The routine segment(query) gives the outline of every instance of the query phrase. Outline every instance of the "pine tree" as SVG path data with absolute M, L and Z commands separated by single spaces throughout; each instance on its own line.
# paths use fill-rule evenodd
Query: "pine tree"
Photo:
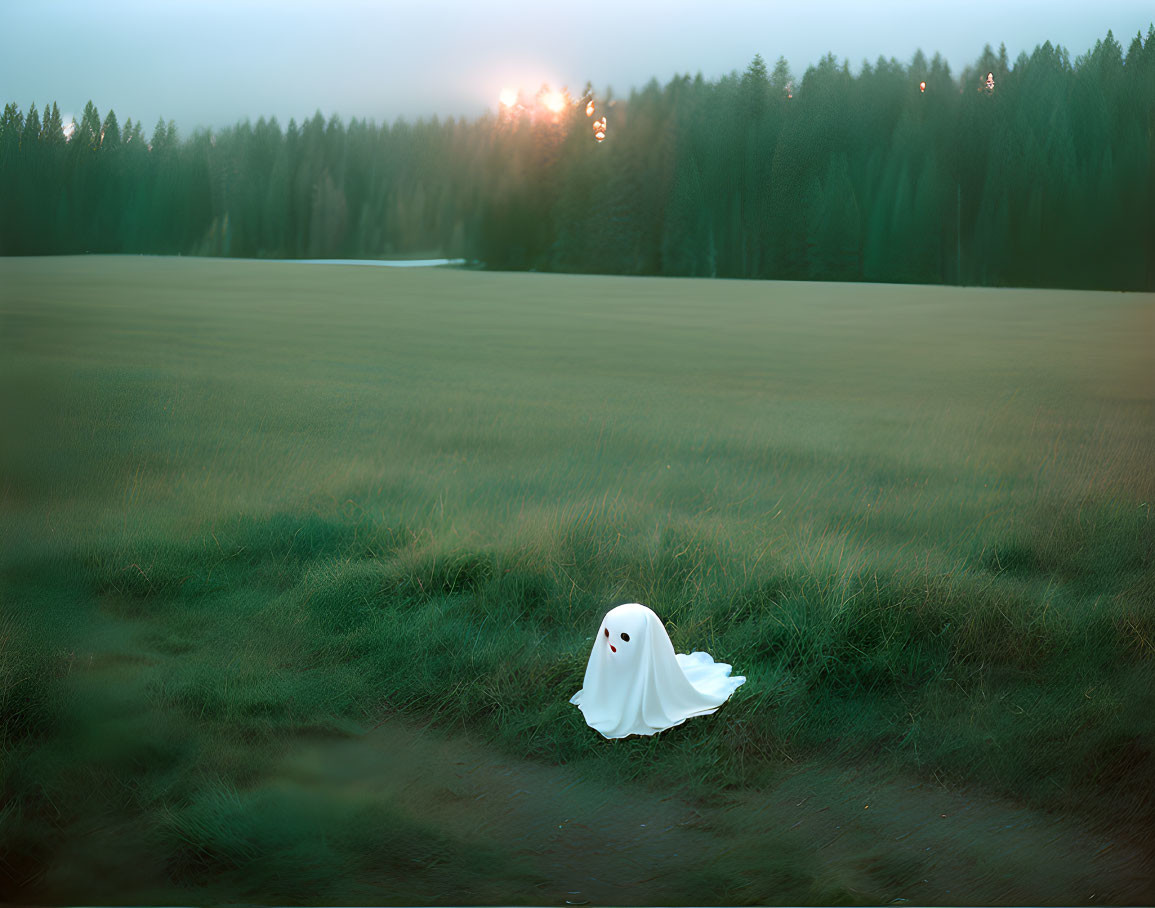
M 86 103 L 81 121 L 72 139 L 72 143 L 78 149 L 82 148 L 94 151 L 100 147 L 102 127 L 101 119 L 97 109 L 91 100 Z
M 670 205 L 665 218 L 661 247 L 662 274 L 713 277 L 716 272 L 716 254 L 710 220 L 707 214 L 699 169 L 693 157 L 685 157 L 675 177 Z
M 57 103 L 53 102 L 50 109 L 45 103 L 45 111 L 41 128 L 41 140 L 48 144 L 61 147 L 65 142 L 62 119 Z
M 785 56 L 779 56 L 769 80 L 774 97 L 785 100 L 792 90 L 794 79 Z
M 3 115 L 0 119 L 0 143 L 10 143 L 14 146 L 18 147 L 23 129 L 23 116 L 16 103 L 7 103 L 4 109 Z
M 103 123 L 101 144 L 102 148 L 109 150 L 115 150 L 119 148 L 121 144 L 121 136 L 117 118 L 114 111 L 110 109 Z
M 18 221 L 23 209 L 19 202 L 23 174 L 21 166 L 20 144 L 23 127 L 23 116 L 15 103 L 7 103 L 0 119 L 0 254 L 17 254 L 23 251 L 20 247 L 23 225 Z
M 150 145 L 150 149 L 155 153 L 159 153 L 165 151 L 169 147 L 168 134 L 168 129 L 162 116 L 160 117 L 155 125 Z
M 751 120 L 757 120 L 765 113 L 769 99 L 771 86 L 765 64 L 760 54 L 756 54 L 744 73 L 741 80 L 741 103 L 743 116 Z
M 850 176 L 847 156 L 841 152 L 832 157 L 823 180 L 814 179 L 811 184 L 808 208 L 808 258 L 811 277 L 818 280 L 856 280 L 862 277 L 862 227 L 859 206 Z
M 944 283 L 942 254 L 943 228 L 947 220 L 945 211 L 943 185 L 935 159 L 929 156 L 923 165 L 915 186 L 910 217 L 911 225 L 909 232 L 910 246 L 907 255 L 911 275 L 915 281 L 922 283 Z
M 41 131 L 41 121 L 34 102 L 30 106 L 29 111 L 24 121 L 23 128 L 21 135 L 21 147 L 31 148 L 39 142 Z

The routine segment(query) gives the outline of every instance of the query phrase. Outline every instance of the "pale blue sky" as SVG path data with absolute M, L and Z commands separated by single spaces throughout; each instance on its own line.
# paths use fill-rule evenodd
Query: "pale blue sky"
M 783 54 L 798 74 L 828 51 L 857 67 L 864 57 L 894 56 L 907 62 L 920 47 L 929 56 L 941 51 L 955 73 L 976 59 L 984 44 L 1006 43 L 1011 58 L 1046 40 L 1066 46 L 1074 58 L 1112 29 L 1124 46 L 1155 17 L 1152 0 L 1104 0 L 1077 4 L 1043 0 L 879 0 L 875 2 L 748 0 L 649 3 L 599 0 L 563 3 L 333 0 L 326 3 L 291 0 L 100 0 L 0 0 L 0 32 L 6 35 L 4 56 L 0 56 L 0 101 L 27 105 L 56 99 L 64 113 L 78 116 L 90 97 L 101 111 L 142 120 L 149 130 L 161 114 L 187 132 L 197 125 L 220 126 L 263 115 L 302 119 L 316 111 L 390 121 L 397 117 L 477 115 L 494 106 L 503 86 L 535 90 L 544 82 L 577 90 L 589 79 L 599 91 L 610 85 L 619 96 L 655 77 L 664 82 L 677 72 L 701 73 L 712 78 L 745 66 L 756 52 L 771 62 Z

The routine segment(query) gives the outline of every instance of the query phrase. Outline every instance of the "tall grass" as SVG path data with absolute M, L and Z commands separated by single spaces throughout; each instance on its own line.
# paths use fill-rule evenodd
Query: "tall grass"
M 768 784 L 783 767 L 807 760 L 877 761 L 942 780 L 979 784 L 1047 806 L 1106 805 L 1128 824 L 1155 820 L 1155 610 L 1151 389 L 1137 328 L 1151 319 L 1150 297 L 819 285 L 756 285 L 560 277 L 282 270 L 274 265 L 103 260 L 3 263 L 3 383 L 11 443 L 6 445 L 0 636 L 0 832 L 6 881 L 27 894 L 61 887 L 58 835 L 94 816 L 132 817 L 164 880 L 257 900 L 358 900 L 377 856 L 358 829 L 394 824 L 416 860 L 437 867 L 499 864 L 479 845 L 291 790 L 259 788 L 274 756 L 296 736 L 355 729 L 393 712 L 475 730 L 512 754 L 584 767 L 599 778 L 696 791 Z M 644 601 L 662 617 L 679 652 L 704 648 L 749 678 L 723 710 L 652 738 L 604 742 L 571 706 L 601 614 L 620 601 Z M 420 885 L 452 889 L 466 879 L 440 870 Z M 352 829 L 318 844 L 296 829 Z

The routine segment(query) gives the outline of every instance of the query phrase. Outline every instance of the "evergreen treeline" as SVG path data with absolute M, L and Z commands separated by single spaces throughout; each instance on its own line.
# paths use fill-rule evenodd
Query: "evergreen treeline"
M 828 55 L 796 82 L 782 58 L 770 71 L 758 56 L 745 71 L 712 81 L 685 76 L 633 92 L 627 100 L 594 102 L 608 123 L 605 142 L 595 142 L 586 110 L 590 90 L 557 113 L 529 103 L 475 120 L 375 123 L 316 116 L 283 129 L 274 118 L 180 139 L 173 123 L 158 122 L 147 139 L 140 123 L 100 114 L 90 101 L 67 141 L 58 106 L 6 107 L 0 125 L 0 253 L 16 255 L 77 252 L 194 254 L 251 257 L 363 257 L 439 253 L 478 261 L 491 268 L 732 277 L 1155 289 L 1155 27 L 1123 48 L 1110 34 L 1077 60 L 1048 42 L 1013 62 L 989 48 L 956 79 L 942 59 L 916 54 L 909 65 L 881 58 L 856 74 Z

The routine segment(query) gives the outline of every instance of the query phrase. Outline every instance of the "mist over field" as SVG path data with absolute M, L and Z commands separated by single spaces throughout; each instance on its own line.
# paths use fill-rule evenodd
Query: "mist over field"
M 959 67 L 960 25 L 944 54 L 883 55 L 857 66 L 830 53 L 807 63 L 730 44 L 676 3 L 652 40 L 700 50 L 707 74 L 638 81 L 628 92 L 519 81 L 495 69 L 488 112 L 469 117 L 348 118 L 349 100 L 287 122 L 280 106 L 335 51 L 323 37 L 380 12 L 339 3 L 310 35 L 318 49 L 253 119 L 143 122 L 117 99 L 6 105 L 0 121 L 0 901 L 5 904 L 722 905 L 812 904 L 1147 905 L 1155 899 L 1155 235 L 1155 28 L 1070 49 L 1047 40 L 1017 54 L 988 45 Z M 605 738 L 572 703 L 609 610 L 634 601 L 654 610 L 677 653 L 705 652 L 746 679 L 717 710 L 651 735 Z M 66 3 L 94 40 L 131 11 L 143 37 L 168 18 L 170 66 L 206 66 L 188 52 L 223 8 L 110 3 L 101 14 Z M 560 49 L 550 17 L 447 16 L 440 63 L 423 92 L 468 64 L 450 52 L 469 22 L 473 47 L 494 27 Z M 364 29 L 342 46 L 350 95 L 362 104 L 371 65 L 352 50 L 381 36 Z M 641 16 L 626 8 L 596 49 L 606 61 Z M 289 5 L 277 31 L 291 49 L 315 8 Z M 781 36 L 824 19 L 811 7 L 781 13 Z M 775 5 L 717 5 L 748 23 Z M 0 15 L 34 24 L 37 9 L 16 4 Z M 881 52 L 920 33 L 900 30 L 878 39 Z M 404 13 L 418 35 L 429 10 Z M 234 31 L 257 7 L 238 3 Z

